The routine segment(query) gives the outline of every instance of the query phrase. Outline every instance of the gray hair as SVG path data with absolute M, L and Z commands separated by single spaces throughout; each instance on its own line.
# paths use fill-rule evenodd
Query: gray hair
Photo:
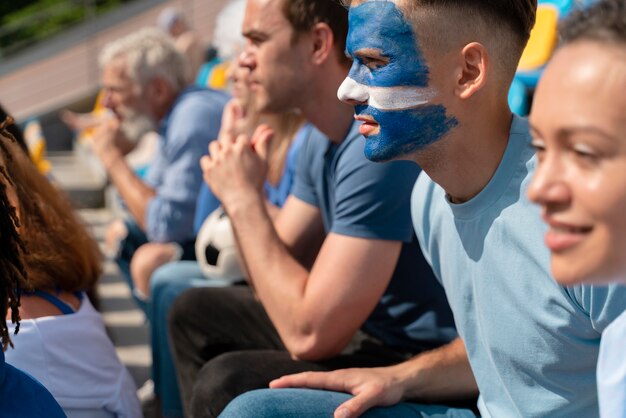
M 157 28 L 145 28 L 107 44 L 100 53 L 99 60 L 100 67 L 102 68 L 113 60 L 120 58 L 125 59 L 126 69 L 130 78 L 135 82 L 140 89 L 144 87 L 152 80 L 157 77 L 166 80 L 176 91 L 180 91 L 186 86 L 190 69 L 185 57 L 178 50 L 172 40 L 165 34 Z
M 213 36 L 213 44 L 217 49 L 220 57 L 224 59 L 231 59 L 236 57 L 242 50 L 245 44 L 245 38 L 242 36 L 241 31 L 245 12 L 246 0 L 231 0 L 231 2 L 222 9 L 216 18 L 215 28 Z

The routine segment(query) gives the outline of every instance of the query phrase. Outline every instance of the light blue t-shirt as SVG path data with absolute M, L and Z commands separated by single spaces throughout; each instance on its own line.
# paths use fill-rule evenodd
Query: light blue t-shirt
M 626 288 L 586 286 L 566 288 L 554 282 L 549 270 L 549 252 L 542 241 L 546 228 L 540 217 L 540 209 L 527 199 L 526 191 L 536 164 L 526 121 L 514 116 L 508 144 L 499 167 L 488 185 L 474 198 L 463 204 L 450 204 L 444 190 L 423 173 L 417 181 L 412 198 L 412 212 L 415 229 L 426 258 L 443 284 L 454 315 L 458 331 L 465 343 L 472 368 L 480 390 L 479 408 L 483 417 L 555 417 L 586 418 L 599 416 L 595 373 L 602 331 L 623 311 L 626 301 Z
M 194 238 L 193 222 L 197 198 L 202 182 L 202 174 L 199 162 L 201 157 L 207 153 L 208 143 L 218 137 L 223 109 L 229 98 L 227 94 L 219 91 L 195 87 L 189 87 L 180 94 L 169 113 L 162 122 L 160 131 L 161 137 L 158 144 L 157 154 L 146 175 L 145 182 L 156 190 L 156 196 L 150 200 L 146 212 L 146 235 L 150 241 L 163 242 L 185 242 Z
M 603 332 L 597 371 L 600 409 L 600 414 L 602 418 L 626 418 L 626 306 L 623 306 L 624 312 Z
M 410 162 L 403 161 L 380 164 L 366 160 L 363 151 L 366 141 L 358 132 L 359 123 L 355 122 L 341 144 L 335 144 L 315 128 L 302 145 L 292 193 L 295 197 L 320 209 L 326 231 L 341 235 L 362 238 L 401 241 L 403 245 L 400 256 L 390 282 L 381 299 L 362 327 L 365 332 L 379 339 L 387 345 L 407 354 L 413 354 L 442 345 L 456 337 L 452 316 L 442 287 L 437 281 L 422 255 L 412 230 L 410 212 L 410 192 L 419 172 L 419 167 Z

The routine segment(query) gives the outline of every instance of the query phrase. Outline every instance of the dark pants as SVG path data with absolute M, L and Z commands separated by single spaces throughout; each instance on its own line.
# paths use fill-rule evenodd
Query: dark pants
M 278 334 L 262 306 L 255 298 L 247 285 L 223 288 L 200 288 L 188 290 L 175 301 L 169 314 L 169 328 L 179 384 L 186 416 L 195 418 L 208 417 L 217 417 L 229 402 L 239 395 L 248 391 L 267 387 L 270 381 L 283 375 L 305 371 L 324 371 L 352 367 L 374 367 L 395 364 L 405 360 L 407 356 L 373 341 L 366 340 L 353 354 L 341 355 L 327 361 L 311 362 L 293 360 L 282 343 Z

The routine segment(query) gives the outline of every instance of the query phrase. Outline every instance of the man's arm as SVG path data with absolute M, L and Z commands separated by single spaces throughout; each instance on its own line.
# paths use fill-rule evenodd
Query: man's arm
M 227 208 L 237 235 L 241 251 L 257 294 L 290 353 L 300 358 L 314 360 L 336 355 L 344 348 L 377 304 L 388 284 L 395 268 L 402 244 L 398 242 L 348 237 L 331 233 L 326 238 L 310 272 L 294 258 L 279 236 L 288 232 L 275 229 L 264 208 L 262 196 L 247 194 L 249 198 L 243 199 Z
M 116 120 L 107 120 L 98 128 L 94 136 L 93 149 L 100 159 L 111 181 L 118 191 L 135 220 L 140 227 L 145 230 L 146 222 L 146 211 L 150 201 L 156 194 L 156 191 L 141 180 L 127 163 L 124 154 L 125 151 L 124 147 L 118 144 L 121 134 L 119 130 L 119 122 Z
M 281 211 L 281 215 L 275 228 L 265 208 L 262 186 L 265 170 L 263 158 L 265 145 L 253 149 L 249 140 L 241 136 L 232 140 L 220 140 L 210 144 L 210 157 L 203 158 L 202 163 L 206 180 L 214 192 L 221 200 L 231 219 L 251 280 L 260 299 L 289 351 L 296 357 L 313 360 L 331 357 L 342 350 L 372 311 L 386 289 L 396 265 L 402 246 L 402 242 L 359 238 L 333 234 L 327 236 L 310 272 L 297 261 L 280 237 L 285 238 L 292 248 L 300 247 L 303 242 L 300 238 L 312 230 L 302 226 L 296 232 L 285 225 L 296 228 L 297 222 L 287 222 L 288 219 L 304 222 L 311 219 L 312 206 L 293 198 Z M 260 133 L 268 139 L 272 132 Z
M 328 372 L 308 372 L 282 377 L 271 382 L 270 388 L 303 387 L 322 389 L 349 393 L 355 396 L 338 407 L 334 414 L 335 418 L 355 418 L 374 406 L 390 406 L 404 400 L 412 400 L 434 402 L 475 397 L 479 392 L 471 370 L 462 339 L 458 338 L 449 344 L 421 354 L 406 362 L 389 367 L 362 369 L 347 369 Z

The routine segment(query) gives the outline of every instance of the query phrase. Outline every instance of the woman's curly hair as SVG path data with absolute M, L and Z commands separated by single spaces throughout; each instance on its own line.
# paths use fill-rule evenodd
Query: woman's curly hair
M 8 186 L 13 184 L 7 172 L 4 159 L 9 158 L 7 150 L 7 141 L 15 141 L 12 134 L 5 129 L 14 122 L 8 115 L 0 124 L 0 150 L 4 156 L 0 161 L 0 294 L 0 313 L 5 319 L 8 309 L 11 308 L 11 321 L 16 324 L 15 333 L 19 331 L 19 311 L 21 290 L 26 287 L 27 275 L 24 265 L 24 256 L 26 252 L 26 248 L 18 232 L 19 222 L 16 209 L 9 200 Z M 1 320 L 0 325 L 0 338 L 3 350 L 12 345 L 6 320 Z

